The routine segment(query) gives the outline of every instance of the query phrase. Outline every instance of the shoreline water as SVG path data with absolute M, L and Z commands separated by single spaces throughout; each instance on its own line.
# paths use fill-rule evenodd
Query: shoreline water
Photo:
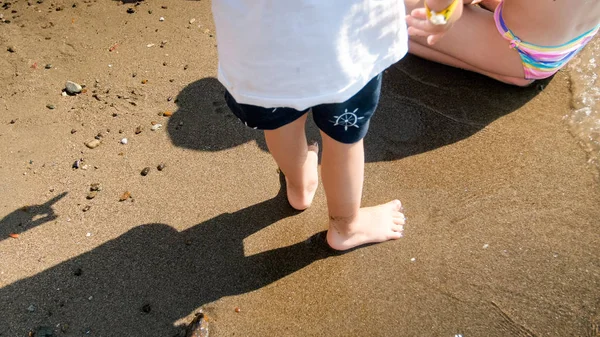
M 597 58 L 600 53 L 600 41 L 595 39 L 566 67 L 571 81 L 571 99 L 572 111 L 570 115 L 565 116 L 570 131 L 574 137 L 578 139 L 579 143 L 586 152 L 588 156 L 588 163 L 595 166 L 596 178 L 600 177 L 600 68 L 598 67 Z

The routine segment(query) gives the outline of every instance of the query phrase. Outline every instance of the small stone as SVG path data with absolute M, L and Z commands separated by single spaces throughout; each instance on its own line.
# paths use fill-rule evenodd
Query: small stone
M 163 22 L 165 19 L 164 17 L 161 17 L 160 16 L 159 21 Z
M 33 304 L 31 305 L 26 309 L 30 312 L 34 312 L 36 308 L 35 307 Z
M 172 82 L 170 83 L 174 82 L 174 79 L 169 79 L 169 82 Z
M 53 67 L 52 64 L 46 64 L 45 67 L 45 69 L 51 69 Z
M 482 248 L 485 249 L 489 248 L 489 244 L 485 243 L 487 244 L 484 244 Z
M 65 89 L 67 93 L 71 95 L 75 95 L 79 93 L 81 93 L 82 89 L 83 89 L 82 86 L 76 83 L 71 81 L 67 81 L 65 85 Z
M 196 20 L 197 19 L 193 18 L 189 20 L 189 24 L 193 24 Z
M 90 205 L 86 205 L 82 210 L 84 212 L 86 212 L 90 210 L 91 208 L 91 206 Z
M 102 185 L 101 187 L 100 183 L 92 183 L 90 186 L 90 191 L 101 191 L 102 189 Z
M 160 171 L 164 170 L 166 166 L 164 163 L 160 163 L 157 167 L 157 170 Z
M 184 125 L 184 122 L 182 121 L 180 121 L 178 125 L 179 127 L 180 125 L 180 127 Z
M 15 124 L 16 123 L 16 119 L 15 121 L 14 119 L 10 121 L 10 124 Z
M 170 101 L 168 102 L 172 101 L 173 98 L 170 96 L 167 98 L 167 101 Z
M 161 129 L 162 125 L 163 124 L 155 124 L 153 125 L 152 125 L 151 129 L 152 131 L 156 131 L 160 129 Z
M 89 200 L 94 199 L 97 195 L 98 192 L 96 191 L 92 191 L 85 197 Z
M 188 65 L 186 65 L 182 68 L 185 70 L 189 69 L 188 68 Z
M 85 144 L 88 148 L 93 149 L 99 146 L 101 142 L 97 138 L 86 143 Z
M 86 237 L 91 237 L 92 235 L 92 233 L 88 232 L 87 234 L 86 232 Z M 89 299 L 91 300 L 91 296 Z
M 51 110 L 55 109 L 56 107 L 55 105 L 51 104 L 47 104 L 46 107 Z
M 72 165 L 72 168 L 75 169 L 79 169 L 81 167 L 83 160 L 84 159 L 80 159 L 76 160 Z
M 133 74 L 132 72 L 132 77 L 136 77 L 137 75 L 138 74 L 134 72 Z
M 131 193 L 128 191 L 125 192 L 120 196 L 119 201 L 121 201 L 121 202 L 126 200 L 130 198 L 131 197 Z
M 142 130 L 142 126 L 137 126 L 134 131 L 135 134 L 139 134 L 141 133 L 143 129 Z
M 146 313 L 150 313 L 152 309 L 150 304 L 144 304 L 141 309 L 142 312 Z
M 163 66 L 167 66 L 167 62 L 163 62 Z
M 145 167 L 141 172 L 140 174 L 143 176 L 147 176 L 148 175 L 150 171 L 150 167 Z
M 7 51 L 11 53 L 15 53 L 16 51 L 15 47 L 13 46 L 9 46 L 8 48 L 7 46 Z
M 74 275 L 77 276 L 81 276 L 83 272 L 81 268 L 76 268 L 73 272 Z
M 124 139 L 121 139 L 120 143 L 124 145 L 126 145 L 128 143 L 128 139 L 126 138 L 122 138 Z
M 240 313 L 241 311 L 241 309 L 239 307 L 235 307 L 234 311 L 237 313 Z
M 414 258 L 410 258 L 412 259 L 409 261 L 414 262 L 416 261 L 416 258 L 412 257 Z
M 152 10 L 148 10 L 148 14 L 152 14 L 154 12 Z
M 142 84 L 146 84 L 149 82 L 147 81 L 149 80 L 145 79 L 141 81 Z
M 37 328 L 34 334 L 35 337 L 53 337 L 54 335 L 53 327 L 41 326 Z
M 166 117 L 169 117 L 173 115 L 173 112 L 171 111 L 164 111 L 162 115 Z
M 66 93 L 68 92 L 64 91 L 62 93 L 61 91 L 61 96 L 65 97 L 69 95 Z
M 169 8 L 165 5 L 161 6 L 162 9 L 166 9 Z
M 131 14 L 135 13 L 135 10 L 132 8 L 128 8 L 127 11 L 127 13 Z
M 71 129 L 70 133 L 71 131 L 71 135 L 72 134 L 76 133 L 78 131 L 75 129 Z

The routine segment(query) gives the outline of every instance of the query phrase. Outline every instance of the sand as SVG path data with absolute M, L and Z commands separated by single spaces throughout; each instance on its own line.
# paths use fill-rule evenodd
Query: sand
M 473 74 L 408 57 L 386 71 L 380 105 L 366 140 L 367 161 L 364 205 L 374 205 L 399 197 L 409 216 L 404 239 L 363 248 L 336 257 L 321 242 L 327 219 L 323 190 L 319 188 L 313 208 L 301 213 L 291 211 L 282 193 L 278 173 L 259 132 L 247 129 L 227 111 L 216 75 L 216 47 L 209 1 L 143 2 L 136 6 L 113 1 L 14 1 L 0 9 L 6 24 L 0 24 L 0 204 L 0 336 L 24 336 L 43 327 L 52 327 L 55 336 L 177 336 L 199 309 L 207 315 L 212 336 L 600 336 L 599 187 L 593 169 L 562 119 L 571 110 L 568 76 L 561 72 L 549 81 L 527 88 L 513 88 Z M 67 80 L 85 84 L 85 93 L 65 97 L 60 94 Z M 101 144 L 92 150 L 83 145 L 100 133 Z M 86 199 L 94 182 L 102 186 L 95 199 Z M 318 136 L 313 124 L 309 125 L 311 138 Z M 83 158 L 82 167 L 71 168 L 75 161 Z M 148 176 L 139 175 L 144 167 L 151 167 Z M 118 200 L 125 191 L 132 195 L 125 201 Z M 152 122 L 164 125 L 151 132 Z

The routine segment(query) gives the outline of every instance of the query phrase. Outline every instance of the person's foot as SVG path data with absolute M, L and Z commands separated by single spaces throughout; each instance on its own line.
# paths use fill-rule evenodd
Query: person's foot
M 384 204 L 372 207 L 361 208 L 356 216 L 352 218 L 348 218 L 330 217 L 329 225 L 329 229 L 327 233 L 327 241 L 330 247 L 336 250 L 347 250 L 365 244 L 382 242 L 395 239 L 400 239 L 403 235 L 403 226 L 406 220 L 404 215 L 401 211 L 402 207 L 400 200 L 395 200 Z
M 290 183 L 286 177 L 287 194 L 288 200 L 293 208 L 301 211 L 307 209 L 311 204 L 318 186 L 318 153 L 319 149 L 318 144 L 316 142 L 308 146 L 308 151 L 306 161 L 304 165 L 305 183 L 301 186 L 296 186 Z

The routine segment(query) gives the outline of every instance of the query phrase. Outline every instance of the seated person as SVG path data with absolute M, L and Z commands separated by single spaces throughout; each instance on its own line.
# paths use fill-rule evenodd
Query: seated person
M 537 0 L 486 0 L 482 1 L 466 0 L 454 0 L 463 2 L 464 7 L 455 11 L 454 19 L 449 20 L 447 27 L 439 28 L 427 19 L 423 0 L 405 0 L 407 8 L 407 22 L 411 37 L 409 50 L 413 54 L 440 63 L 480 73 L 506 83 L 522 86 L 528 85 L 535 80 L 550 77 L 574 57 L 594 36 L 600 28 L 600 1 L 588 0 L 557 1 Z

